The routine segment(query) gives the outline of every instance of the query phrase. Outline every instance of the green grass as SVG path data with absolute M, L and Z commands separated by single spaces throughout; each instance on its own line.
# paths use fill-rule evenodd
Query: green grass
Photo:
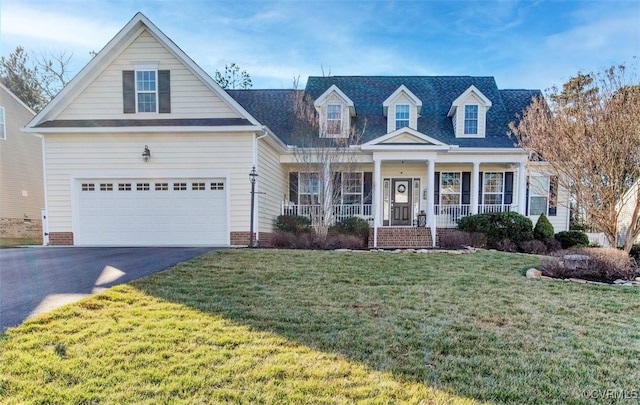
M 27 245 L 42 245 L 42 237 L 35 237 L 33 238 L 0 238 L 0 248 L 13 248 L 22 246 Z
M 638 289 L 525 279 L 523 272 L 540 260 L 534 257 L 494 252 L 480 252 L 468 255 L 316 252 L 265 250 L 232 250 L 205 255 L 148 278 L 119 287 L 10 329 L 0 340 L 0 403 L 371 403 L 579 403 L 614 402 L 615 395 L 637 396 L 640 377 L 640 293 Z

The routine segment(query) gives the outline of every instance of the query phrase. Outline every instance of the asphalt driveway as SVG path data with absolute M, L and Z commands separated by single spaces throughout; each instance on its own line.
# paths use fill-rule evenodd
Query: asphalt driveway
M 178 263 L 220 248 L 200 247 L 99 248 L 90 247 L 29 247 L 31 248 L 0 249 L 0 333 L 10 327 L 18 325 L 29 318 L 102 291 L 111 286 L 128 282 L 168 268 Z

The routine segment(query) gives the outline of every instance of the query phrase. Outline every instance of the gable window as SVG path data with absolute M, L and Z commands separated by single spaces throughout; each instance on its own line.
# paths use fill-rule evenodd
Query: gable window
M 503 204 L 504 186 L 504 173 L 488 172 L 484 173 L 483 184 L 483 198 L 482 203 L 486 205 L 498 205 Z
M 170 70 L 159 70 L 147 68 L 127 71 L 123 71 L 123 113 L 171 113 L 170 90 Z
M 5 119 L 5 112 L 4 107 L 0 107 L 0 140 L 5 140 L 6 138 Z
M 327 104 L 327 135 L 333 136 L 341 134 L 342 124 L 342 105 L 338 104 Z
M 478 134 L 478 105 L 465 105 L 464 130 L 464 135 L 473 135 Z
M 156 71 L 152 70 L 148 70 L 146 71 L 136 71 L 136 90 L 137 112 L 156 112 L 157 102 L 157 88 Z
M 444 172 L 440 174 L 440 205 L 459 205 L 461 202 L 461 172 Z
M 407 104 L 397 104 L 395 107 L 395 130 L 405 127 L 409 127 L 410 113 L 410 106 Z

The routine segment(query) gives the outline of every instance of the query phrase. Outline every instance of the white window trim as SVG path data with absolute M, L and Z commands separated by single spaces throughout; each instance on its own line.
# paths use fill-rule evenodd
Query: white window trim
M 0 140 L 5 140 L 7 139 L 6 128 L 6 118 L 5 109 L 4 107 L 0 107 Z
M 344 205 L 362 205 L 364 200 L 364 176 L 363 172 L 341 172 L 341 203 Z M 352 174 L 357 175 L 359 183 L 360 191 L 358 192 L 349 192 L 345 191 L 345 176 Z M 345 195 L 357 195 L 360 197 L 360 201 L 356 204 L 350 203 L 345 202 Z
M 406 127 L 410 127 L 411 125 L 411 104 L 407 103 L 397 103 L 396 105 L 395 103 L 394 114 L 394 126 L 395 130 L 402 129 L 400 128 Z M 408 115 L 409 116 L 405 119 L 398 120 L 398 107 L 401 107 L 399 106 L 406 107 L 407 109 Z M 398 121 L 406 121 L 407 124 L 400 127 L 398 127 Z
M 320 204 L 320 177 L 319 173 L 315 172 L 301 172 L 298 177 L 298 201 L 300 205 L 318 205 Z M 307 181 L 308 181 L 314 177 L 317 182 L 317 191 L 312 187 L 304 187 L 305 183 L 302 176 L 308 176 Z M 310 196 L 309 200 L 311 201 L 311 204 L 308 201 L 304 203 L 302 201 L 302 196 Z M 312 184 L 310 181 L 308 184 Z M 304 192 L 305 190 L 310 192 Z
M 158 72 L 157 68 L 150 68 L 140 67 L 135 70 L 134 73 L 135 99 L 136 113 L 143 114 L 158 114 L 159 108 L 158 76 Z M 138 90 L 138 72 L 154 72 L 155 80 L 155 91 L 150 91 L 146 90 L 142 91 Z M 139 94 L 155 94 L 155 111 L 139 111 Z
M 440 172 L 439 198 L 438 205 L 462 205 L 462 172 Z M 459 181 L 459 191 L 456 193 L 448 193 L 443 192 L 444 189 L 443 184 L 444 174 L 457 174 Z M 444 194 L 449 195 L 458 195 L 458 204 L 442 204 L 442 198 Z
M 327 103 L 325 113 L 325 126 L 324 137 L 331 138 L 336 138 L 345 136 L 343 129 L 344 122 L 343 121 L 343 105 L 339 103 Z M 338 107 L 339 114 L 339 119 L 329 119 L 329 111 L 330 107 Z M 338 128 L 338 132 L 334 133 L 330 132 L 330 128 L 334 125 L 330 125 L 330 121 L 339 122 Z
M 479 119 L 480 115 L 480 106 L 477 104 L 465 104 L 463 111 L 464 116 L 463 117 L 463 129 L 462 127 L 463 136 L 468 137 L 479 137 L 480 135 Z M 476 115 L 475 119 L 467 119 L 467 107 L 476 107 Z M 467 121 L 471 122 L 475 121 L 475 132 L 467 132 Z
M 540 175 L 530 175 L 528 180 L 529 188 L 529 192 L 527 204 L 527 215 L 532 216 L 538 216 L 542 214 L 549 216 L 549 209 L 551 180 L 550 176 Z M 543 213 L 531 213 L 531 209 L 532 205 L 531 202 L 532 198 L 546 198 L 546 203 L 545 208 Z M 547 183 L 546 186 L 546 190 L 542 190 L 536 187 L 533 187 L 533 178 L 545 178 Z
M 481 205 L 504 205 L 505 187 L 505 172 L 492 171 L 490 172 L 483 172 L 482 185 L 481 184 L 482 190 L 482 198 L 480 202 Z M 502 178 L 501 191 L 499 192 L 487 192 L 485 189 L 485 179 L 488 174 L 501 174 Z M 488 204 L 484 202 L 484 200 L 486 195 L 501 195 L 500 203 L 496 204 Z

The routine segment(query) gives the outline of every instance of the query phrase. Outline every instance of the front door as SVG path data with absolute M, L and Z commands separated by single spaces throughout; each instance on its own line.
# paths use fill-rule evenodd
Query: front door
M 392 179 L 391 206 L 391 226 L 411 225 L 411 179 Z

